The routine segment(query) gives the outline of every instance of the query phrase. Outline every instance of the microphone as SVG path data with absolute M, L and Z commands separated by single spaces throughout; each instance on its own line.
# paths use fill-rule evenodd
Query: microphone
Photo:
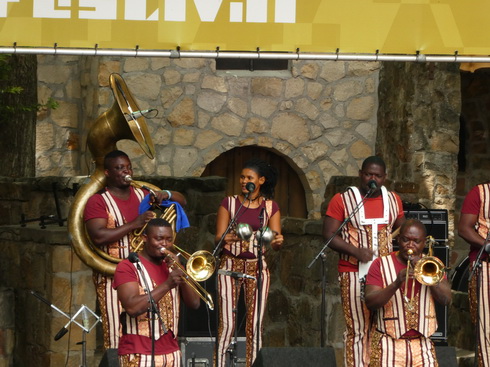
M 55 335 L 54 340 L 57 341 L 63 337 L 68 331 L 67 327 L 68 327 L 71 322 L 71 319 L 65 326 L 61 328 L 57 334 Z
M 128 257 L 128 260 L 132 263 L 136 263 L 140 262 L 139 255 L 135 252 L 131 252 Z
M 487 242 L 484 246 L 484 251 L 488 254 L 490 254 L 490 241 L 488 244 Z
M 252 182 L 248 182 L 245 187 L 249 194 L 250 193 L 254 191 L 256 187 L 254 183 Z
M 125 115 L 126 119 L 128 122 L 134 119 L 135 120 L 145 115 L 146 114 L 151 112 L 155 110 L 153 109 L 149 109 L 145 110 L 138 110 Z
M 374 191 L 375 190 L 379 187 L 378 186 L 375 180 L 370 180 L 367 185 L 368 185 L 369 189 Z
M 240 278 L 251 279 L 255 280 L 257 279 L 253 276 L 246 274 L 243 273 L 230 271 L 222 269 L 220 269 L 218 270 L 218 274 L 219 274 L 232 277 L 236 279 Z

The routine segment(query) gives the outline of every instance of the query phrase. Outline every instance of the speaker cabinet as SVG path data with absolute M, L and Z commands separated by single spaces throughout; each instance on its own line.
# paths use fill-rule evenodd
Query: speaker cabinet
M 99 367 L 119 367 L 118 351 L 115 347 L 111 349 L 107 349 L 104 354 L 99 365 Z
M 262 348 L 253 364 L 253 367 L 282 367 L 286 366 L 291 367 L 313 367 L 336 366 L 335 353 L 333 348 L 329 347 L 324 348 L 316 347 L 290 347 L 274 348 L 271 347 L 267 348 Z
M 213 367 L 213 360 L 215 349 L 215 337 L 186 337 L 179 339 L 183 362 L 183 367 Z M 237 337 L 236 354 L 237 360 L 236 367 L 245 367 L 246 363 L 245 362 L 245 337 Z M 225 364 L 229 366 L 229 363 Z

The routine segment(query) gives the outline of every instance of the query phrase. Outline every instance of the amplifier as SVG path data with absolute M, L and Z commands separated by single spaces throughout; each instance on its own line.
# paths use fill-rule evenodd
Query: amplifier
M 432 236 L 436 241 L 443 244 L 447 242 L 448 238 L 448 210 L 432 209 L 427 209 L 425 210 L 404 210 L 405 216 L 408 219 L 418 219 L 425 225 L 427 234 L 428 236 Z
M 183 360 L 183 367 L 213 367 L 213 358 L 215 351 L 215 337 L 186 337 L 184 338 L 179 338 L 181 351 Z M 245 355 L 245 337 L 238 337 L 236 346 L 236 356 L 237 358 L 234 366 L 239 367 L 245 367 L 246 362 Z M 227 365 L 232 365 L 232 361 L 228 361 Z M 224 359 L 229 360 L 229 354 Z

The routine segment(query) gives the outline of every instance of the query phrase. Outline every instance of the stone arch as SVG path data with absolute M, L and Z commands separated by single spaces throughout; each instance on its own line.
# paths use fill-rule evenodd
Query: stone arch
M 200 177 L 211 176 L 219 176 L 227 178 L 226 195 L 236 194 L 238 189 L 238 179 L 242 166 L 247 160 L 253 157 L 257 157 L 265 160 L 269 162 L 278 169 L 279 173 L 278 183 L 275 192 L 275 199 L 278 203 L 281 209 L 282 216 L 287 216 L 305 218 L 308 216 L 305 186 L 293 162 L 273 149 L 250 145 L 251 146 L 236 147 L 221 154 L 208 164 Z

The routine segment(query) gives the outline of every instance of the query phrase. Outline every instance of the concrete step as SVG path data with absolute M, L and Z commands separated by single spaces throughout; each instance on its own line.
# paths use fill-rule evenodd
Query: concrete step
M 465 349 L 456 348 L 456 355 L 458 366 L 459 367 L 473 367 L 474 365 L 474 358 L 475 354 L 474 351 L 465 350 Z

